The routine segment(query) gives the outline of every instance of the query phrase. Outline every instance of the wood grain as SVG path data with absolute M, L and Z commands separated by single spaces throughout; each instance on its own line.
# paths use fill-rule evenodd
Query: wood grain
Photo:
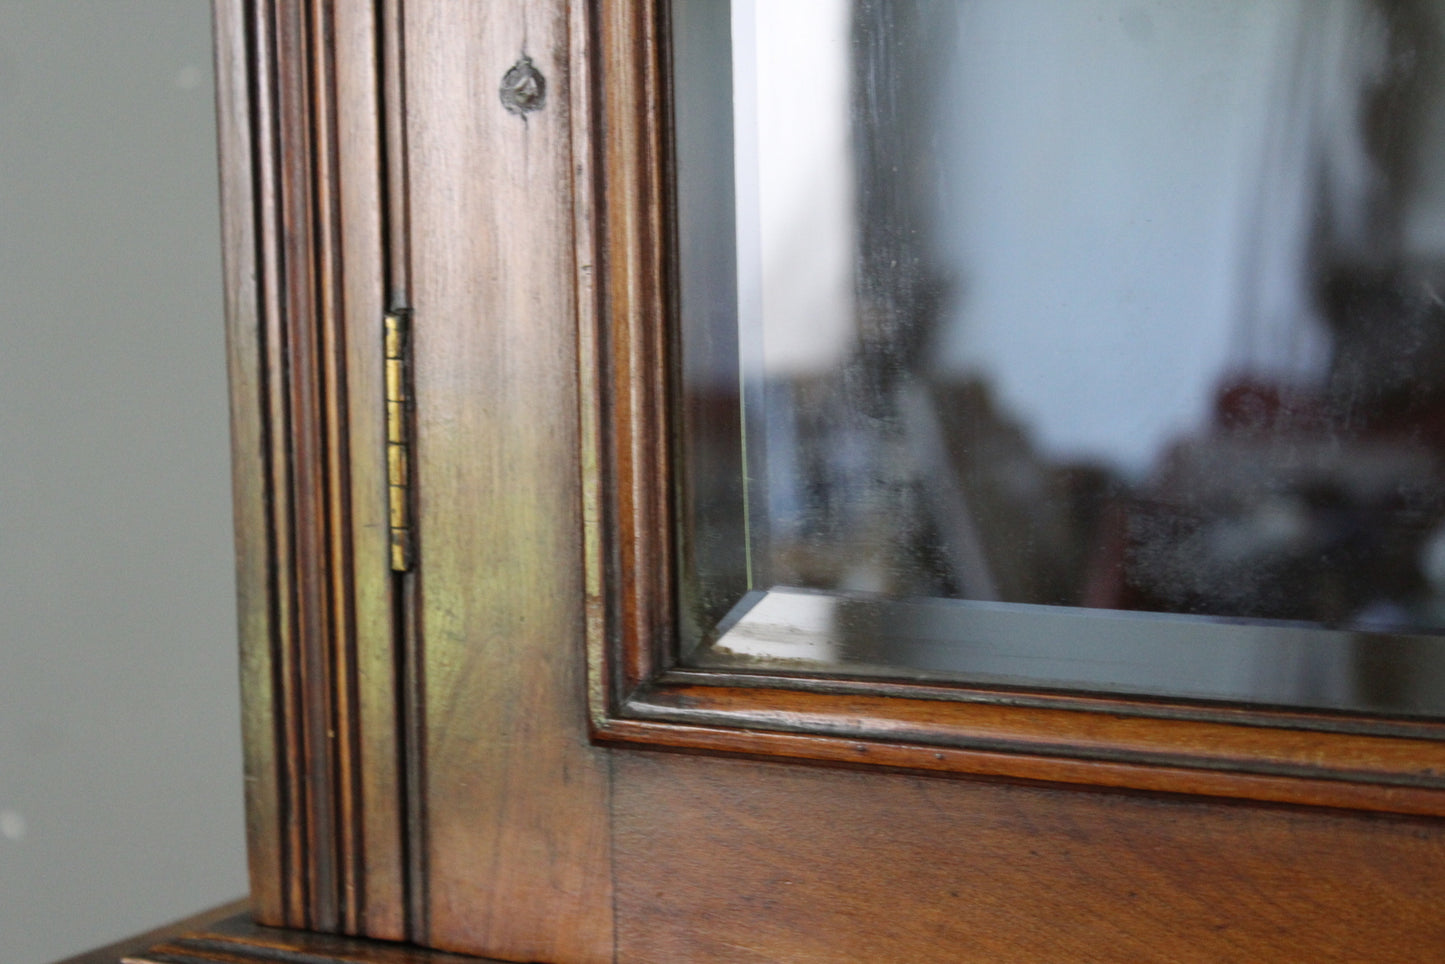
M 586 741 L 576 369 L 568 6 L 566 2 L 456 4 L 448 0 L 407 0 L 404 7 L 411 275 L 417 409 L 418 583 L 421 659 L 424 814 L 426 911 L 425 944 L 519 960 L 611 961 L 612 939 L 606 756 Z M 525 56 L 546 79 L 546 107 L 521 116 L 507 112 L 498 96 L 502 76 Z
M 304 916 L 286 922 L 330 931 L 341 927 L 337 771 L 340 761 L 331 735 L 337 696 L 327 680 L 342 613 L 332 606 L 328 508 L 334 485 L 327 470 L 331 399 L 324 384 L 330 360 L 326 353 L 334 318 L 322 313 L 331 296 L 332 271 L 323 256 L 335 252 L 320 214 L 329 203 L 317 195 L 331 186 L 317 181 L 327 145 L 318 142 L 329 108 L 314 83 L 313 22 L 306 2 L 276 2 L 257 6 L 275 53 L 273 124 L 277 143 L 274 237 L 262 241 L 274 250 L 274 269 L 267 279 L 275 289 L 274 337 L 269 340 L 278 361 L 272 366 L 281 396 L 276 423 L 274 473 L 287 494 L 274 525 L 289 550 L 287 574 L 279 589 L 285 604 L 287 632 L 281 634 L 280 670 L 286 750 L 287 793 L 297 877 L 292 887 Z
M 617 762 L 616 807 L 619 960 L 634 962 L 1058 961 L 1085 962 L 1421 961 L 1438 959 L 1445 935 L 1437 897 L 1445 883 L 1445 834 L 1439 821 L 1223 804 L 779 765 L 662 753 L 620 753 Z
M 249 877 L 253 904 L 267 920 L 286 918 L 275 705 L 272 696 L 275 670 L 270 642 L 276 634 L 270 569 L 272 556 L 267 487 L 269 472 L 266 371 L 260 315 L 257 245 L 256 138 L 253 126 L 259 106 L 250 99 L 251 48 L 248 42 L 248 9 L 241 2 L 216 3 L 214 15 L 223 256 L 231 430 L 233 507 L 236 547 L 238 626 L 241 641 L 242 717 Z
M 595 285 L 581 289 L 589 298 L 580 307 L 586 446 L 584 482 L 589 500 L 605 506 L 589 516 L 595 547 L 588 553 L 590 604 L 603 610 L 591 619 L 593 649 L 604 653 L 593 660 L 597 718 L 673 661 L 674 600 L 669 392 L 669 324 L 673 314 L 671 198 L 664 49 L 659 4 L 607 1 L 588 7 L 595 46 L 573 65 L 576 72 L 589 75 L 598 94 L 583 106 L 590 112 L 574 131 L 574 164 L 584 172 L 584 190 L 598 193 L 585 202 L 594 219 L 578 226 L 579 262 L 595 265 Z
M 402 937 L 402 811 L 394 792 L 398 768 L 393 586 L 384 562 L 371 564 L 377 535 L 370 527 L 385 496 L 380 383 L 380 328 L 384 291 L 376 25 L 366 7 L 319 0 L 219 0 L 216 6 L 230 344 L 247 765 L 248 821 L 255 911 L 270 923 Z
M 383 25 L 378 23 L 376 4 L 338 4 L 327 43 L 333 54 L 340 289 L 344 367 L 339 374 L 338 394 L 345 399 L 348 489 L 350 584 L 338 583 L 336 592 L 351 596 L 354 648 L 338 654 L 339 689 L 346 695 L 348 712 L 341 715 L 354 763 L 346 779 L 351 807 L 353 869 L 346 882 L 353 916 L 346 931 L 392 940 L 406 938 L 405 800 L 397 791 L 402 784 L 397 619 L 401 588 L 387 565 L 387 481 L 384 470 L 385 430 L 381 324 L 389 306 L 387 264 L 404 258 L 404 237 L 387 231 L 388 194 L 398 189 L 382 170 L 383 112 L 380 93 L 388 62 L 381 57 Z
M 1429 815 L 1445 814 L 1445 746 L 1434 723 L 1398 723 L 1382 733 L 1308 729 L 1323 720 L 1283 713 L 1273 728 L 1266 713 L 1244 723 L 1214 719 L 1206 712 L 1178 718 L 1144 714 L 1134 707 L 1106 701 L 1085 711 L 1075 699 L 1056 707 L 1048 702 L 967 701 L 929 698 L 929 688 L 839 680 L 822 692 L 796 688 L 806 682 L 761 678 L 751 687 L 746 678 L 726 677 L 732 685 L 708 685 L 706 672 L 690 671 L 638 692 L 596 732 L 611 742 L 723 751 L 850 764 L 975 774 Z
M 426 922 L 426 894 L 423 784 L 422 779 L 422 675 L 417 580 L 412 572 L 393 576 L 393 619 L 395 648 L 392 664 L 397 678 L 396 746 L 401 756 L 396 781 L 390 789 L 404 815 L 402 847 L 405 898 L 402 910 L 409 939 L 420 939 Z M 405 73 L 406 51 L 403 0 L 381 0 L 375 7 L 378 13 L 376 54 L 380 81 L 385 233 L 384 256 L 388 310 L 409 313 L 412 300 L 410 282 L 411 242 Z

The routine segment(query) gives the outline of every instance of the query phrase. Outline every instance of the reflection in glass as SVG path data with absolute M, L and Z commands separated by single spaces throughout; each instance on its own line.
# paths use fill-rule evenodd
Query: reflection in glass
M 1016 667 L 997 678 L 1106 688 L 1111 673 L 1058 670 L 1068 608 L 1175 615 L 1227 663 L 1217 688 L 1138 682 L 1180 694 L 1418 710 L 1423 704 L 1351 653 L 1445 626 L 1445 3 L 1440 0 L 1073 0 L 800 0 L 788 3 L 674 0 L 682 342 L 680 487 L 685 633 L 703 644 L 763 619 L 758 592 L 831 595 L 833 603 L 797 603 L 828 626 L 806 657 L 994 677 L 966 653 L 994 612 L 1015 612 L 1008 645 L 1022 662 L 1049 637 L 1038 674 Z M 1107 662 L 1108 639 L 1158 637 L 1160 621 L 1114 615 L 1089 659 Z M 934 656 L 890 635 L 888 614 L 925 613 Z M 1251 630 L 1249 653 L 1222 642 L 1237 622 L 1290 621 L 1274 637 Z M 1261 690 L 1280 659 L 1309 663 L 1311 637 L 1327 662 Z M 713 658 L 753 654 L 736 636 L 713 647 Z M 840 612 L 870 612 L 866 634 Z

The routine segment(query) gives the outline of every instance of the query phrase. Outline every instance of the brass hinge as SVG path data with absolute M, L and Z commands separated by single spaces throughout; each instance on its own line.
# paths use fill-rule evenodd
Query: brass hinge
M 409 371 L 410 345 L 409 315 L 402 311 L 386 314 L 384 326 L 387 463 L 389 507 L 390 563 L 392 570 L 403 572 L 411 569 L 413 561 L 413 531 L 411 507 L 411 476 L 409 408 Z

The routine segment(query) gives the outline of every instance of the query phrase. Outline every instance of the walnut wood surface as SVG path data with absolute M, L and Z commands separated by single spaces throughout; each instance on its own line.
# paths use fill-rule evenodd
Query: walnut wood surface
M 566 1 L 458 4 L 450 0 L 405 0 L 404 16 L 411 272 L 416 404 L 423 769 L 425 857 L 426 944 L 522 960 L 600 961 L 612 958 L 606 754 L 588 744 L 586 723 L 577 412 L 569 46 L 572 42 Z M 508 113 L 498 96 L 501 78 L 525 56 L 546 79 L 546 106 L 525 116 Z
M 1445 919 L 1437 912 L 1445 875 L 1445 836 L 1436 820 L 1364 816 L 1314 809 L 1287 809 L 791 766 L 661 753 L 621 753 L 616 764 L 616 818 L 619 960 L 632 962 L 1059 961 L 1082 962 L 1437 961 L 1445 944 Z
M 395 65 L 381 56 L 384 25 L 378 22 L 377 5 L 342 3 L 332 8 L 328 42 L 335 107 L 333 162 L 338 184 L 333 200 L 338 244 L 339 306 L 345 366 L 337 375 L 337 396 L 344 400 L 346 462 L 335 471 L 349 473 L 350 489 L 338 490 L 338 510 L 348 512 L 349 547 L 337 545 L 332 554 L 351 553 L 350 586 L 338 582 L 336 592 L 349 599 L 353 640 L 338 653 L 336 671 L 341 702 L 340 728 L 352 735 L 346 767 L 338 776 L 348 788 L 343 825 L 352 828 L 347 847 L 344 905 L 350 913 L 345 931 L 394 940 L 406 938 L 405 799 L 395 791 L 402 786 L 403 738 L 397 727 L 399 690 L 397 610 L 404 585 L 386 564 L 388 507 L 383 447 L 385 432 L 381 319 L 389 308 L 387 272 L 390 260 L 404 258 L 403 239 L 388 234 L 389 195 L 401 192 L 405 183 L 382 168 L 383 125 L 397 108 L 381 104 L 379 93 Z
M 279 746 L 274 703 L 270 696 L 274 671 L 272 647 L 267 643 L 276 633 L 271 576 L 273 555 L 268 512 L 268 464 L 264 346 L 261 338 L 257 248 L 258 212 L 255 120 L 260 108 L 250 95 L 250 78 L 257 62 L 247 42 L 249 10 L 243 3 L 215 3 L 214 13 L 222 231 L 230 406 L 239 635 L 241 642 L 242 718 L 249 876 L 253 906 L 268 920 L 285 919 L 278 765 Z
M 833 680 L 816 690 L 801 688 L 817 681 L 734 676 L 724 685 L 701 671 L 672 673 L 658 686 L 638 690 L 622 707 L 622 715 L 598 726 L 599 736 L 622 743 L 766 754 L 777 757 L 974 774 L 1428 815 L 1445 814 L 1445 747 L 1436 724 L 1396 723 L 1381 733 L 1333 732 L 1307 728 L 1333 722 L 1300 714 L 1281 716 L 1271 728 L 1269 714 L 1260 713 L 1249 723 L 1228 723 L 1179 708 L 1186 715 L 1145 715 L 1135 706 L 1104 700 L 1085 709 L 1085 700 L 1065 700 L 1061 708 L 1044 699 L 969 701 L 941 699 L 927 687 Z
M 574 5 L 596 36 L 594 48 L 575 52 L 573 72 L 590 77 L 596 96 L 585 103 L 574 133 L 574 162 L 583 175 L 577 188 L 591 217 L 576 224 L 577 262 L 595 265 L 594 286 L 580 285 L 579 327 L 584 436 L 583 475 L 589 513 L 588 577 L 595 719 L 605 718 L 610 707 L 672 662 L 673 601 L 670 430 L 667 403 L 669 350 L 667 321 L 672 317 L 670 191 L 664 119 L 667 114 L 660 4 L 608 2 Z
M 372 561 L 385 538 L 384 478 L 381 454 L 380 333 L 384 286 L 376 22 L 366 6 L 317 0 L 221 0 L 216 6 L 222 155 L 246 737 L 250 858 L 256 914 L 268 922 L 396 938 L 404 936 L 402 826 L 398 773 L 393 583 L 387 566 Z

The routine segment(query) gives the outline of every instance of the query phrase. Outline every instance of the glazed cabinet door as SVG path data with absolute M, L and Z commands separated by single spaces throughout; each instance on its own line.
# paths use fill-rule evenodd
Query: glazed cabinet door
M 749 486 L 753 465 L 699 469 L 699 420 L 737 432 L 749 417 L 687 394 L 690 207 L 712 178 L 688 166 L 714 149 L 682 105 L 726 102 L 727 72 L 690 29 L 728 23 L 727 5 L 643 0 L 217 0 L 253 904 L 262 925 L 352 935 L 515 961 L 1242 960 L 1431 960 L 1445 939 L 1436 905 L 1445 881 L 1445 730 L 1429 706 L 1339 705 L 959 669 L 946 672 L 744 648 L 736 628 L 790 644 L 812 633 L 798 608 L 763 626 L 764 616 L 796 595 L 873 616 L 869 639 L 884 639 L 903 618 L 893 604 L 784 576 L 717 576 L 728 592 L 722 629 L 699 623 L 700 570 L 732 566 L 738 540 L 704 560 L 697 547 L 730 522 L 710 492 Z M 927 4 L 815 3 L 850 18 L 856 71 L 877 67 L 882 91 L 925 82 L 869 46 L 868 25 Z M 1112 23 L 1140 44 L 1171 23 L 1119 6 Z M 1280 645 L 1346 646 L 1345 631 L 1322 617 Z M 1048 607 L 996 595 L 989 603 L 1009 633 Z M 772 110 L 821 111 L 762 80 L 752 94 Z M 857 224 L 895 224 L 899 207 L 850 207 Z M 939 598 L 984 564 L 963 550 Z M 1410 632 L 1397 648 L 1429 664 L 1430 633 Z M 904 107 L 878 122 L 908 145 Z M 321 950 L 345 961 L 402 951 Z M 724 262 L 743 249 L 726 240 L 704 250 Z M 1080 619 L 1078 604 L 1037 618 Z M 1001 17 L 987 1 L 957 8 Z M 889 277 L 865 257 L 861 277 Z

